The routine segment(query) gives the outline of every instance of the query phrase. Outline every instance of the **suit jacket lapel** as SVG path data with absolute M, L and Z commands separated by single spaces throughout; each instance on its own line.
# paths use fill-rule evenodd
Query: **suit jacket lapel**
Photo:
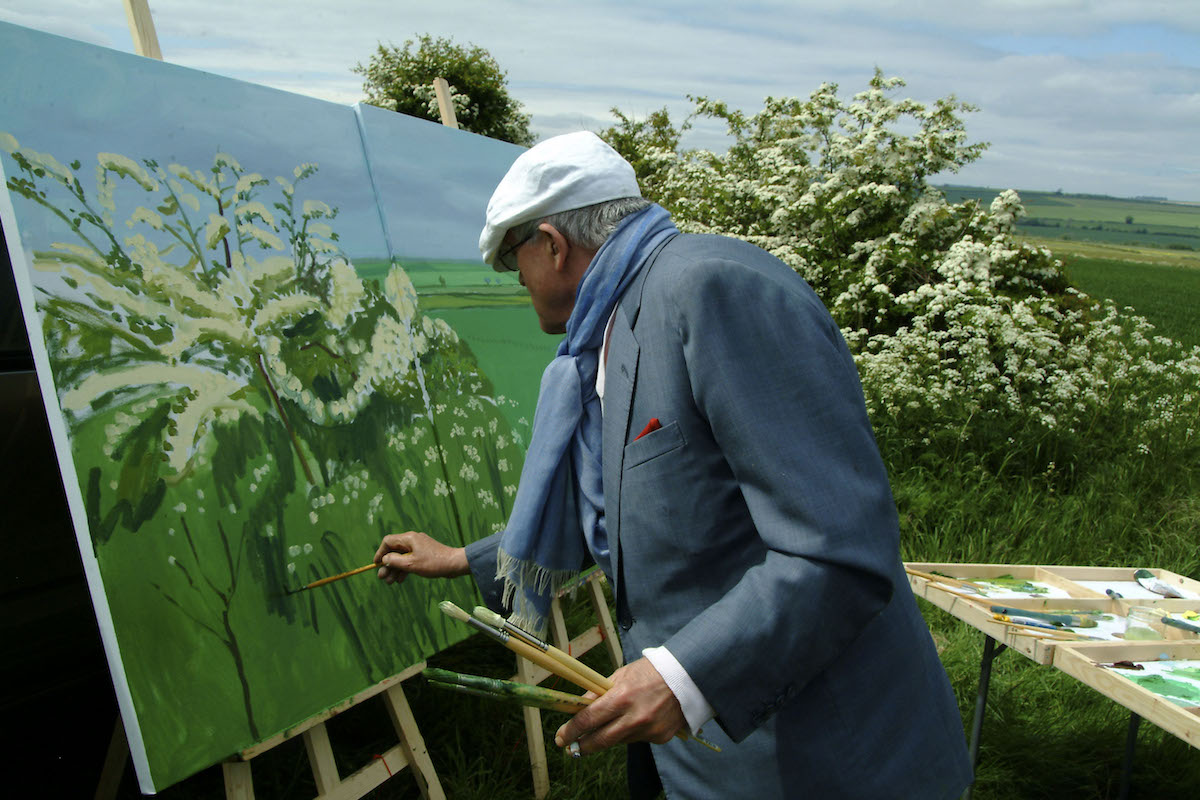
M 636 382 L 640 349 L 623 308 L 619 308 L 614 319 L 609 346 L 609 357 L 606 367 L 606 383 L 603 424 L 602 455 L 606 526 L 612 570 L 613 592 L 617 597 L 620 572 L 620 505 L 624 450 L 629 434 L 633 390 Z
M 612 572 L 612 588 L 620 616 L 622 600 L 619 583 L 621 579 L 620 512 L 624 449 L 630 438 L 632 400 L 637 381 L 640 347 L 633 330 L 640 311 L 643 287 L 647 276 L 664 247 L 677 237 L 672 236 L 659 245 L 620 298 L 613 322 L 606 372 L 602 446 L 602 471 L 605 499 L 605 516 Z
M 602 450 L 602 468 L 605 497 L 606 528 L 613 574 L 611 578 L 613 593 L 620 609 L 620 510 L 624 449 L 630 438 L 632 399 L 637 380 L 640 347 L 633 330 L 640 310 L 643 284 L 657 256 L 656 252 L 626 290 L 618 302 L 609 343 L 604 408 Z

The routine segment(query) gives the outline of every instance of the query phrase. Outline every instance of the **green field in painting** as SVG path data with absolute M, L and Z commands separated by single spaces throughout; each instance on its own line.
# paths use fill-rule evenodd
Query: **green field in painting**
M 418 292 L 423 294 L 429 291 L 475 291 L 506 290 L 510 292 L 524 292 L 517 279 L 516 273 L 498 273 L 481 261 L 448 261 L 399 258 L 399 262 L 409 276 Z M 390 265 L 386 259 L 374 258 L 359 258 L 354 261 L 356 270 L 361 278 L 382 280 L 386 275 Z
M 561 337 L 547 335 L 539 329 L 536 317 L 527 303 L 520 307 L 495 308 L 481 315 L 478 308 L 457 309 L 429 307 L 428 314 L 445 320 L 468 343 L 482 370 L 491 381 L 498 395 L 516 401 L 516 406 L 506 402 L 501 408 L 513 429 L 528 438 L 542 373 L 554 354 Z
M 1018 230 L 1025 234 L 1057 239 L 1115 244 L 1149 246 L 1186 251 L 1200 251 L 1200 204 L 1176 203 L 1150 199 L 1119 198 L 1093 195 L 1079 195 L 1018 190 L 1027 214 L 1018 223 Z M 980 187 L 939 186 L 951 203 L 974 200 L 986 207 L 998 195 L 1000 190 Z
M 532 422 L 542 371 L 553 357 L 561 337 L 543 334 L 532 310 L 527 292 L 517 281 L 515 273 L 497 273 L 481 261 L 438 261 L 401 259 L 401 263 L 417 290 L 424 313 L 445 320 L 469 346 L 481 369 L 493 384 L 497 395 L 506 400 L 499 405 L 512 428 L 527 435 Z M 382 280 L 390 266 L 385 259 L 356 259 L 355 266 L 361 278 Z
M 405 416 L 412 424 L 383 426 L 367 411 L 353 424 L 316 429 L 293 408 L 292 423 L 307 429 L 304 451 L 322 466 L 316 486 L 305 482 L 294 450 L 283 441 L 267 407 L 228 430 L 218 429 L 211 463 L 165 482 L 157 513 L 132 530 L 128 528 L 127 474 L 120 461 L 96 456 L 109 448 L 112 425 L 130 412 L 127 406 L 100 414 L 74 429 L 72 444 L 104 585 L 122 587 L 108 597 L 138 719 L 154 736 L 145 742 L 157 785 L 167 786 L 229 755 L 229 746 L 250 746 L 302 721 L 313 710 L 296 711 L 295 697 L 323 698 L 330 706 L 463 638 L 467 631 L 435 610 L 444 599 L 468 608 L 479 600 L 476 588 L 467 577 L 445 582 L 409 581 L 389 588 L 369 573 L 303 593 L 287 592 L 311 581 L 370 561 L 383 534 L 417 528 L 459 547 L 494 531 L 507 517 L 524 449 L 482 395 L 435 393 L 436 424 L 419 414 Z M 186 721 L 203 720 L 203 731 Z

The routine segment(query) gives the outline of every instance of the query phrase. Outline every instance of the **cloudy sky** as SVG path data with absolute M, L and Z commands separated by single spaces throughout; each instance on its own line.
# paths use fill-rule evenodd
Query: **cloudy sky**
M 565 131 L 608 127 L 612 106 L 636 117 L 665 106 L 678 118 L 688 113 L 687 94 L 712 96 L 752 113 L 767 95 L 806 96 L 823 81 L 837 82 L 846 96 L 861 89 L 877 67 L 908 82 L 903 94 L 928 102 L 952 93 L 981 109 L 966 120 L 972 140 L 992 143 L 982 160 L 944 181 L 1000 187 L 1200 200 L 1200 1 L 1188 0 L 771 0 L 738 4 L 713 0 L 612 1 L 412 0 L 149 0 L 164 57 L 174 63 L 348 104 L 361 99 L 361 78 L 350 69 L 367 61 L 379 42 L 399 44 L 423 32 L 483 46 L 507 69 L 511 91 L 532 115 L 534 132 L 544 137 Z M 133 49 L 121 0 L 0 0 L 0 20 L 126 51 Z M 690 144 L 720 147 L 715 131 L 700 129 Z

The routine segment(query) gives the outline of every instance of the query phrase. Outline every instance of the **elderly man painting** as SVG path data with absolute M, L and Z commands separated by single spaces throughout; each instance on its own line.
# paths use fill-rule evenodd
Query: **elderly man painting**
M 555 742 L 583 754 L 630 742 L 630 793 L 653 797 L 660 781 L 669 796 L 685 798 L 951 798 L 971 780 L 960 717 L 946 677 L 902 572 L 895 507 L 864 406 L 855 366 L 835 323 L 806 283 L 782 262 L 739 239 L 678 233 L 665 210 L 642 199 L 631 166 L 590 132 L 548 139 L 520 156 L 492 195 L 480 244 L 485 262 L 520 272 L 544 332 L 567 334 L 542 381 L 530 448 L 507 530 L 458 550 L 421 533 L 389 534 L 379 549 L 380 577 L 474 575 L 489 605 L 498 609 L 511 602 L 517 624 L 538 628 L 555 587 L 594 560 L 612 583 L 624 652 L 641 656 L 616 671 L 613 690 L 558 729 Z M 702 729 L 721 754 L 673 736 Z

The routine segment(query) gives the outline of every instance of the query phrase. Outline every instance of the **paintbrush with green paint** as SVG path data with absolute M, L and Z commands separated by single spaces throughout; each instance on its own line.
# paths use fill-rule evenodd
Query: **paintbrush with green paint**
M 434 668 L 427 668 L 421 672 L 431 685 L 444 689 L 505 702 L 574 714 L 588 706 L 592 699 L 546 688 L 505 680 L 465 674 Z
M 1015 608 L 999 605 L 991 605 L 990 610 L 995 613 L 1003 614 L 1015 618 L 1027 618 L 1059 626 L 1072 627 L 1097 627 L 1098 623 L 1089 615 L 1066 612 L 1055 613 Z
M 442 601 L 438 608 L 444 613 L 467 624 L 499 642 L 518 655 L 598 696 L 604 694 L 612 684 L 607 678 L 599 684 L 588 675 L 593 671 L 587 668 L 579 669 L 584 666 L 576 659 L 565 654 L 565 660 L 561 661 L 540 648 L 533 645 L 520 636 L 514 635 L 506 630 L 498 629 L 481 620 L 471 616 L 451 601 Z M 693 740 L 714 751 L 721 752 L 719 747 L 686 730 L 681 730 L 675 736 L 685 740 Z

